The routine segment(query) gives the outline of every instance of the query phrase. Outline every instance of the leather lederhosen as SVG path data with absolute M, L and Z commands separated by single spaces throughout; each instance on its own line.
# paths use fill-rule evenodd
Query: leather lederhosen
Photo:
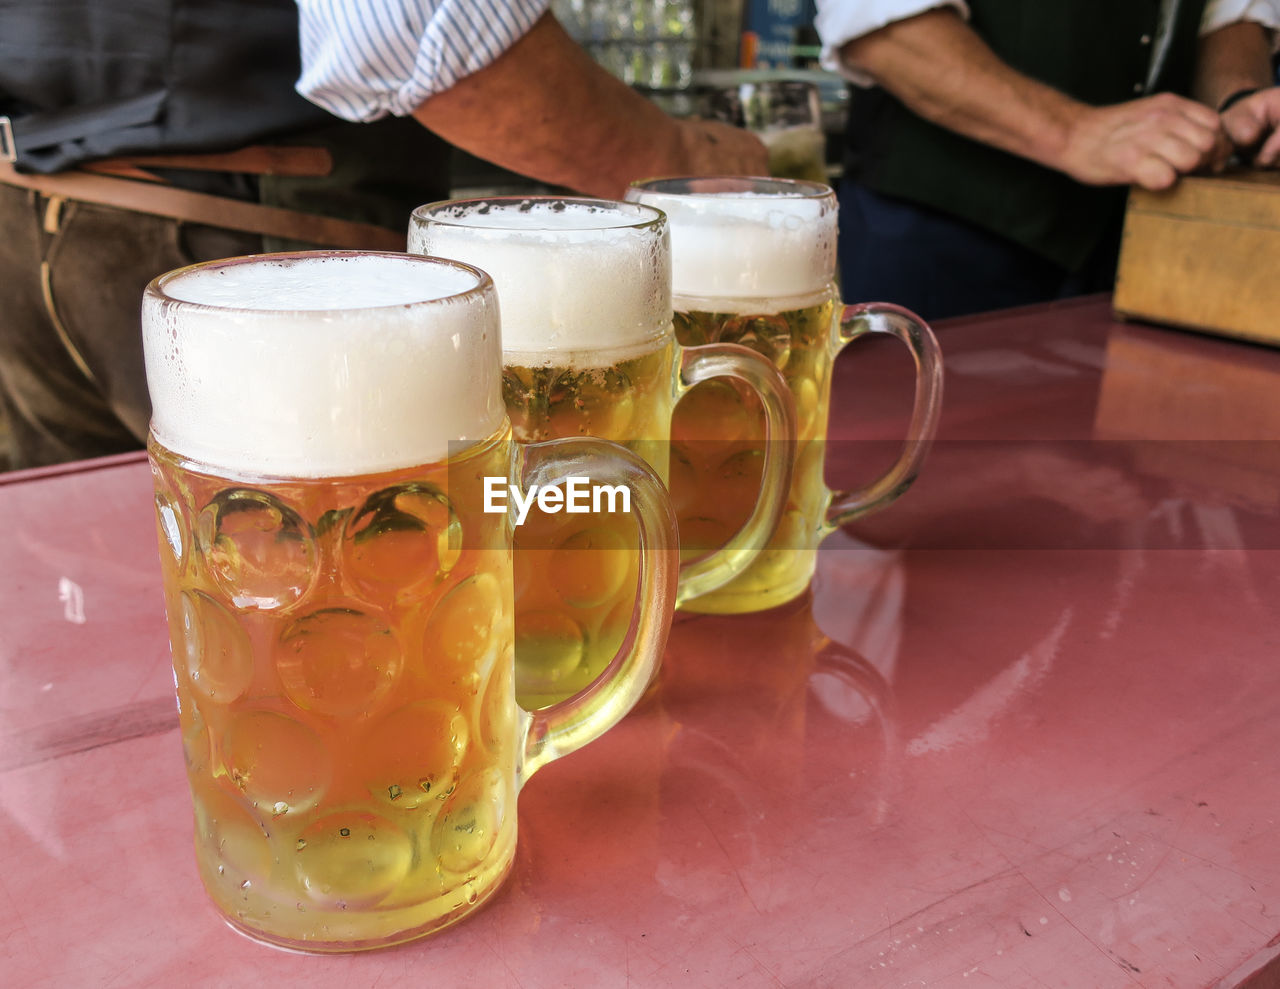
M 0 419 L 7 418 L 11 468 L 97 455 L 141 445 L 149 409 L 142 369 L 138 311 L 144 284 L 170 267 L 235 253 L 308 247 L 403 248 L 410 210 L 449 193 L 449 148 L 412 119 L 387 118 L 368 125 L 341 121 L 303 99 L 293 89 L 300 68 L 294 0 L 96 0 L 91 4 L 61 0 L 0 0 L 0 113 L 11 129 L 13 161 L 0 166 L 0 208 L 8 238 L 0 251 Z

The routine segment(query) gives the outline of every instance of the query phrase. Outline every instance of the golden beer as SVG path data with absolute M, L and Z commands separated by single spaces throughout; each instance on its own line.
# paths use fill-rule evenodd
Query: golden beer
M 504 516 L 479 512 L 481 477 L 508 473 L 509 437 L 505 430 L 451 462 L 350 478 L 275 478 L 236 476 L 187 461 L 153 441 L 150 447 L 182 736 L 195 810 L 195 848 L 201 878 L 215 903 L 238 928 L 295 947 L 382 945 L 445 926 L 497 890 L 514 859 L 516 794 L 511 571 Z
M 154 280 L 143 299 L 144 350 L 153 410 L 149 451 L 182 737 L 194 807 L 196 857 L 207 892 L 234 928 L 268 943 L 310 951 L 340 951 L 389 945 L 433 932 L 472 911 L 499 887 L 515 855 L 517 790 L 541 764 L 581 746 L 612 726 L 642 696 L 661 655 L 675 592 L 674 526 L 661 481 L 630 452 L 593 441 L 516 445 L 503 407 L 497 302 L 489 276 L 462 264 L 396 254 L 318 252 L 230 259 L 179 270 Z M 596 689 L 545 713 L 520 713 L 515 701 L 512 513 L 490 491 L 553 486 L 581 475 L 629 483 L 640 540 L 641 607 L 617 616 L 631 645 Z
M 758 135 L 767 148 L 770 176 L 811 182 L 824 183 L 828 178 L 826 162 L 826 135 L 817 124 L 763 130 Z
M 666 217 L 649 207 L 597 199 L 549 197 L 500 197 L 429 204 L 414 211 L 409 230 L 409 250 L 429 255 L 458 258 L 487 270 L 495 280 L 503 309 L 503 396 L 516 438 L 521 442 L 589 435 L 617 442 L 644 458 L 664 480 L 668 473 L 673 407 L 686 389 L 683 378 L 738 378 L 763 395 L 772 435 L 791 435 L 790 404 L 785 384 L 769 362 L 741 348 L 712 345 L 694 351 L 679 347 L 672 328 L 670 251 Z M 626 632 L 622 621 L 635 594 L 635 565 L 627 550 L 636 544 L 633 521 L 624 515 L 584 522 L 568 517 L 532 518 L 515 533 L 516 546 L 526 553 L 526 564 L 516 563 L 517 693 L 522 705 L 541 708 L 583 687 L 606 668 Z M 787 484 L 789 443 L 778 443 L 779 453 L 745 493 L 753 510 L 731 553 L 721 553 L 683 569 L 681 587 L 718 586 L 741 570 L 772 529 Z M 546 553 L 562 583 L 522 579 L 521 569 L 542 570 L 529 551 Z
M 505 351 L 502 381 L 503 397 L 516 441 L 528 443 L 573 436 L 593 436 L 617 442 L 643 457 L 665 481 L 669 459 L 668 440 L 673 403 L 672 383 L 676 350 L 672 339 L 661 339 L 638 355 L 629 349 L 618 352 L 578 353 L 551 355 Z
M 467 261 L 493 276 L 502 308 L 503 399 L 518 442 L 590 436 L 618 442 L 644 458 L 666 481 L 675 353 L 672 335 L 666 224 L 659 212 L 630 204 L 574 198 L 493 199 L 427 205 L 415 211 L 409 234 L 409 250 Z M 638 576 L 634 519 L 623 513 L 593 516 L 533 513 L 513 532 L 517 558 L 515 620 L 517 643 L 516 690 L 521 706 L 542 708 L 584 688 L 606 668 L 624 639 Z
M 503 396 L 518 441 L 591 435 L 625 444 L 666 479 L 671 451 L 672 409 L 694 380 L 737 379 L 761 396 L 768 433 L 779 438 L 751 486 L 741 486 L 751 510 L 728 546 L 682 566 L 679 601 L 731 579 L 764 543 L 780 515 L 790 469 L 792 418 L 790 392 L 772 364 L 745 348 L 716 343 L 693 349 L 678 346 L 672 324 L 668 223 L 662 212 L 632 203 L 557 197 L 501 197 L 433 203 L 413 211 L 407 245 L 414 252 L 461 259 L 492 273 L 503 308 Z M 625 551 L 635 540 L 631 518 L 617 517 L 585 527 L 573 518 L 534 518 L 516 531 L 516 546 L 548 552 L 562 571 L 577 574 L 560 590 L 543 582 L 516 580 L 516 682 L 521 704 L 543 707 L 590 682 L 607 666 L 625 633 L 620 620 L 635 592 L 635 570 Z
M 742 313 L 686 309 L 688 305 L 704 305 L 707 300 L 676 299 L 675 331 L 680 342 L 688 347 L 714 341 L 737 343 L 757 351 L 778 366 L 795 399 L 797 435 L 791 481 L 783 514 L 767 545 L 747 569 L 716 591 L 693 602 L 693 610 L 716 610 L 716 602 L 724 602 L 726 611 L 759 611 L 791 600 L 808 585 L 821 532 L 813 520 L 821 516 L 828 496 L 823 471 L 833 359 L 830 342 L 836 304 L 831 292 L 826 297 L 797 308 L 772 311 L 778 304 L 765 299 L 760 312 Z M 674 410 L 672 426 L 672 468 L 669 484 L 680 527 L 682 546 L 694 553 L 717 549 L 741 526 L 752 508 L 743 493 L 755 491 L 765 434 L 757 400 L 712 381 L 697 385 Z
M 631 514 L 619 511 L 583 516 L 534 512 L 514 531 L 516 588 L 517 694 L 522 707 L 541 708 L 585 688 L 602 673 L 622 644 L 628 628 L 638 576 L 637 559 L 638 532 Z M 550 365 L 537 365 L 540 354 L 504 354 L 503 396 L 516 440 L 530 442 L 591 435 L 619 443 L 644 458 L 665 481 L 669 456 L 674 342 L 667 340 L 639 356 L 624 350 L 606 367 L 591 367 L 592 362 L 611 359 L 608 352 L 554 357 Z
M 885 305 L 853 307 L 845 320 L 834 281 L 837 211 L 835 195 L 826 184 L 781 179 L 729 177 L 655 179 L 633 185 L 626 198 L 664 210 L 672 230 L 674 330 L 682 346 L 734 342 L 767 357 L 781 372 L 794 399 L 797 423 L 794 467 L 785 510 L 764 551 L 738 577 L 683 605 L 691 611 L 737 613 L 775 607 L 799 595 L 814 575 L 818 542 L 843 521 L 886 505 L 908 487 L 919 468 L 936 425 L 942 387 L 937 344 L 927 326 L 905 310 Z M 834 358 L 846 344 L 866 332 L 887 332 L 906 342 L 917 363 L 917 402 L 910 429 L 914 440 L 891 469 L 863 490 L 836 493 L 826 488 L 823 469 Z M 748 472 L 751 456 L 760 454 L 761 434 L 750 398 L 702 384 L 675 411 L 670 489 L 678 511 L 682 543 L 713 550 L 741 518 L 742 507 L 727 495 L 724 480 Z

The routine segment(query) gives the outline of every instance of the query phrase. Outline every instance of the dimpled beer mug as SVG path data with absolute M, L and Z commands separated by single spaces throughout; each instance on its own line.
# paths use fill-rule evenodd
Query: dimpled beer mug
M 659 479 L 632 453 L 595 440 L 516 446 L 502 404 L 498 310 L 490 277 L 467 265 L 400 254 L 320 252 L 235 258 L 179 269 L 153 280 L 143 299 L 144 346 L 153 413 L 149 447 L 182 738 L 194 808 L 196 854 L 202 882 L 234 928 L 257 939 L 298 950 L 337 951 L 385 946 L 435 931 L 474 910 L 500 886 L 515 856 L 517 791 L 539 766 L 594 739 L 626 713 L 650 683 L 669 627 L 677 561 L 672 511 Z M 627 488 L 639 526 L 642 594 L 627 651 L 594 690 L 547 712 L 525 713 L 514 702 L 511 515 L 486 501 L 489 487 L 559 485 L 568 475 Z
M 927 325 L 907 310 L 886 303 L 841 307 L 834 276 L 838 208 L 833 190 L 822 184 L 779 179 L 728 177 L 656 179 L 633 184 L 626 198 L 664 210 L 671 226 L 676 337 L 688 347 L 714 341 L 743 343 L 770 358 L 782 372 L 796 400 L 797 448 L 787 509 L 767 548 L 734 580 L 684 605 L 688 611 L 738 613 L 774 607 L 801 594 L 814 573 L 818 542 L 840 524 L 888 505 L 914 481 L 934 433 L 941 404 L 942 368 L 936 340 Z M 917 384 L 907 443 L 895 464 L 879 478 L 857 491 L 833 492 L 824 484 L 824 460 L 834 358 L 847 344 L 868 333 L 887 333 L 905 342 L 915 360 Z M 688 469 L 671 471 L 670 486 L 677 505 L 682 538 L 689 527 L 732 526 L 731 507 L 716 499 L 708 479 L 722 469 L 723 455 L 738 456 L 740 447 L 722 441 L 754 430 L 752 411 L 732 394 L 699 396 L 697 422 L 683 422 L 684 408 L 677 409 L 673 432 L 699 439 L 673 448 L 673 460 Z
M 697 381 L 740 382 L 763 403 L 766 444 L 728 465 L 717 486 L 721 496 L 741 506 L 741 525 L 714 554 L 687 559 L 680 572 L 677 601 L 706 592 L 740 574 L 775 529 L 788 488 L 795 417 L 789 390 L 771 361 L 742 346 L 722 342 L 684 349 L 675 339 L 672 327 L 670 241 L 665 216 L 648 206 L 595 199 L 548 197 L 513 197 L 434 203 L 413 211 L 408 250 L 473 263 L 493 276 L 502 306 L 503 392 L 516 439 L 525 442 L 588 434 L 621 443 L 645 458 L 664 479 L 668 472 L 673 408 Z M 536 543 L 578 565 L 580 579 L 571 586 L 524 579 L 517 563 L 516 623 L 517 695 L 527 707 L 551 703 L 587 685 L 605 667 L 621 640 L 634 591 L 633 553 L 611 550 L 635 541 L 624 537 L 629 518 L 577 522 L 560 515 L 517 529 L 517 546 Z M 534 569 L 537 557 L 526 554 L 524 566 Z

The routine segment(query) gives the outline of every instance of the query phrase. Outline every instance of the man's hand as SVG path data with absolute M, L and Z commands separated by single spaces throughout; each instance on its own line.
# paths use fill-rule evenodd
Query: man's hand
M 1231 151 L 1217 114 L 1204 94 L 1201 103 L 1167 93 L 1103 107 L 1090 106 L 1017 71 L 1001 60 L 952 8 L 939 8 L 891 24 L 847 43 L 840 52 L 848 65 L 871 77 L 924 119 L 977 141 L 1029 159 L 1090 185 L 1138 185 L 1152 189 L 1167 188 L 1182 174 L 1203 169 L 1222 169 Z M 1248 31 L 1221 31 L 1212 36 L 1216 48 L 1234 57 L 1238 32 L 1252 44 L 1260 37 L 1254 24 Z M 1215 73 L 1215 85 L 1221 85 L 1222 73 Z
M 1228 24 L 1200 38 L 1193 94 L 1208 107 L 1219 108 L 1236 93 L 1252 89 L 1257 90 L 1253 95 L 1236 100 L 1220 116 L 1221 125 L 1231 144 L 1240 152 L 1239 157 L 1251 163 L 1266 167 L 1275 166 L 1280 152 L 1280 142 L 1275 133 L 1280 117 L 1280 90 L 1274 88 L 1271 61 L 1272 43 L 1271 32 L 1261 24 L 1247 21 Z
M 1280 160 L 1280 87 L 1270 87 L 1261 90 L 1232 104 L 1221 116 L 1221 126 L 1233 146 L 1241 151 L 1247 163 L 1266 168 L 1276 167 Z
M 709 175 L 713 174 L 765 176 L 769 174 L 767 149 L 761 140 L 749 131 L 716 121 L 696 119 L 678 120 L 679 132 L 678 168 L 670 174 L 691 175 Z
M 1092 185 L 1134 184 L 1157 191 L 1172 186 L 1179 175 L 1204 170 L 1221 171 L 1232 149 L 1215 110 L 1193 100 L 1167 93 L 1104 107 L 1079 106 L 1069 127 L 1057 167 L 1081 183 Z

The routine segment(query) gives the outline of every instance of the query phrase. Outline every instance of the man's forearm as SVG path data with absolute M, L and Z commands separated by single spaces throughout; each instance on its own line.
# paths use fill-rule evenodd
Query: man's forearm
M 630 180 L 661 174 L 707 173 L 722 159 L 722 171 L 758 171 L 766 167 L 765 149 L 753 135 L 722 125 L 695 125 L 673 119 L 646 98 L 604 70 L 548 14 L 498 60 L 424 102 L 413 114 L 417 120 L 455 145 L 496 164 L 547 183 L 605 197 L 620 197 Z
M 920 117 L 964 136 L 1055 168 L 1059 167 L 1073 121 L 1083 107 L 1077 101 L 1018 72 L 1003 62 L 952 8 L 937 9 L 897 22 L 847 43 L 841 51 L 843 60 L 863 71 Z
M 1179 175 L 1204 168 L 1219 168 L 1226 157 L 1227 145 L 1216 113 L 1194 101 L 1168 93 L 1099 107 L 1083 103 L 1017 71 L 1001 60 L 951 8 L 933 10 L 892 24 L 848 43 L 840 53 L 847 63 L 867 73 L 919 116 L 967 137 L 1057 170 L 1087 185 L 1137 184 L 1150 189 L 1167 188 Z
M 1271 39 L 1269 29 L 1252 22 L 1238 22 L 1220 28 L 1201 38 L 1194 85 L 1197 97 L 1208 105 L 1221 109 L 1221 124 L 1241 158 L 1258 167 L 1275 167 L 1280 164 L 1280 89 L 1275 88 L 1271 66 Z M 1223 109 L 1227 101 L 1232 105 Z
M 1244 90 L 1264 88 L 1273 85 L 1271 65 L 1271 44 L 1266 29 L 1254 22 L 1239 22 L 1222 27 L 1200 39 L 1193 93 L 1198 100 L 1216 109 L 1230 95 Z

